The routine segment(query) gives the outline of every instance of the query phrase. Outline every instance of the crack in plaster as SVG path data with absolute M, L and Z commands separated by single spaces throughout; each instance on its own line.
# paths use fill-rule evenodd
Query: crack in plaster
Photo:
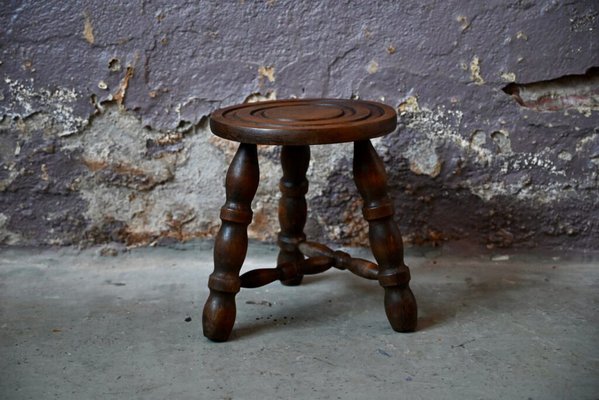
M 558 78 L 522 84 L 523 83 L 512 83 L 506 86 L 502 89 L 505 93 L 513 97 L 520 106 L 538 111 L 561 111 L 573 109 L 586 116 L 590 116 L 592 111 L 599 111 L 599 67 L 592 67 L 587 70 L 586 73 L 578 75 L 566 75 Z

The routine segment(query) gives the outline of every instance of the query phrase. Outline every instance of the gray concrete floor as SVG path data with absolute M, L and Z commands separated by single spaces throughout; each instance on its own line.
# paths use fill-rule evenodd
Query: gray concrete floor
M 115 256 L 100 256 L 100 249 L 0 249 L 0 399 L 525 399 L 599 399 L 599 267 L 596 257 L 518 254 L 465 257 L 450 256 L 451 250 L 408 250 L 407 260 L 412 269 L 412 286 L 420 305 L 419 331 L 412 334 L 395 334 L 387 324 L 382 305 L 382 291 L 377 284 L 338 270 L 305 279 L 304 286 L 289 288 L 276 283 L 259 289 L 242 290 L 238 296 L 238 318 L 231 342 L 215 344 L 201 336 L 201 308 L 207 295 L 206 282 L 211 269 L 211 244 L 204 242 L 182 247 L 134 249 Z M 273 266 L 276 255 L 275 247 L 252 243 L 245 268 Z

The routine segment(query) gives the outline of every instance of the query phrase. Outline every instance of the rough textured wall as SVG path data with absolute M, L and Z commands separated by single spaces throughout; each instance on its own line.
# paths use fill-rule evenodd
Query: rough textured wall
M 598 73 L 590 67 L 599 66 L 599 5 L 593 1 L 514 0 L 474 1 L 234 1 L 57 1 L 5 1 L 0 16 L 0 241 L 9 244 L 59 244 L 122 241 L 132 244 L 210 236 L 218 226 L 218 210 L 224 199 L 223 178 L 235 145 L 211 136 L 205 118 L 215 108 L 245 101 L 289 97 L 335 97 L 379 100 L 398 108 L 400 131 L 374 142 L 388 168 L 391 187 L 404 236 L 417 243 L 461 239 L 488 247 L 530 245 L 599 248 L 599 117 Z M 309 233 L 352 244 L 365 244 L 366 232 L 351 175 L 351 145 L 313 146 L 312 150 Z M 260 147 L 262 182 L 255 203 L 254 238 L 272 239 L 275 235 L 279 148 Z

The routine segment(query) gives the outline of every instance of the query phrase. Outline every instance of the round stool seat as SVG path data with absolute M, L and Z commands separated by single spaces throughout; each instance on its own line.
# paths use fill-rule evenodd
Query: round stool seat
M 396 129 L 397 115 L 393 108 L 376 102 L 356 100 L 324 99 L 295 99 L 243 104 L 217 110 L 210 115 L 210 128 L 214 134 L 223 138 L 243 143 L 277 145 L 310 145 L 358 141 L 385 135 Z

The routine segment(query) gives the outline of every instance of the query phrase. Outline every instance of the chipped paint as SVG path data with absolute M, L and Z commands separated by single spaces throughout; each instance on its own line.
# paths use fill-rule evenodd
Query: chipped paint
M 88 12 L 84 12 L 84 21 L 83 36 L 88 43 L 93 45 L 95 42 L 95 38 L 91 21 L 91 18 Z
M 558 158 L 565 161 L 571 161 L 573 157 L 572 154 L 566 151 L 562 151 L 558 153 Z
M 493 156 L 491 151 L 465 139 L 459 132 L 459 127 L 464 114 L 458 110 L 448 110 L 444 107 L 440 107 L 435 110 L 420 106 L 416 97 L 409 97 L 406 101 L 402 102 L 399 107 L 400 120 L 404 120 L 407 128 L 418 132 L 418 138 L 411 144 L 419 149 L 429 148 L 433 145 L 441 141 L 448 141 L 457 146 L 465 151 L 473 152 L 475 156 L 475 160 L 483 166 L 488 164 L 492 160 Z M 404 154 L 411 163 L 418 165 L 418 152 L 411 149 L 406 149 Z M 435 171 L 438 167 L 431 169 L 424 168 L 425 171 Z M 429 149 L 427 154 L 431 154 Z M 435 161 L 432 165 L 436 165 Z
M 505 72 L 501 74 L 501 78 L 506 82 L 515 82 L 517 78 L 516 79 L 516 74 L 512 72 Z
M 276 100 L 277 98 L 276 91 L 270 91 L 263 95 L 259 92 L 250 94 L 250 95 L 245 98 L 244 103 L 252 103 L 264 101 L 269 101 Z
M 224 193 L 219 177 L 227 170 L 222 155 L 210 151 L 211 146 L 207 142 L 206 126 L 198 127 L 188 134 L 174 133 L 161 134 L 144 129 L 137 118 L 110 105 L 84 133 L 70 142 L 69 147 L 85 149 L 81 157 L 91 174 L 81 182 L 79 192 L 88 204 L 85 215 L 95 225 L 91 228 L 95 233 L 110 225 L 107 221 L 118 221 L 123 239 L 130 245 L 149 244 L 164 237 L 182 240 L 210 235 L 219 225 L 211 214 L 218 213 Z M 195 160 L 206 160 L 198 170 Z
M 499 129 L 501 130 L 493 131 L 490 136 L 493 141 L 494 141 L 497 146 L 499 153 L 506 154 L 511 154 L 512 152 L 511 147 L 511 143 L 509 137 L 509 132 L 503 129 Z
M 419 104 L 416 97 L 409 97 L 399 105 L 400 120 L 403 120 L 406 129 L 414 132 L 416 140 L 412 140 L 402 154 L 407 159 L 410 170 L 416 175 L 426 175 L 432 178 L 438 177 L 443 171 L 442 156 L 438 149 L 451 145 L 459 149 L 462 157 L 485 168 L 495 167 L 504 175 L 539 170 L 545 171 L 557 177 L 567 174 L 549 159 L 553 152 L 548 148 L 538 153 L 513 153 L 509 132 L 501 127 L 488 133 L 476 129 L 467 140 L 460 132 L 463 116 L 462 112 L 440 108 L 432 110 Z M 521 181 L 508 184 L 504 181 L 490 182 L 479 184 L 469 180 L 466 186 L 472 194 L 488 202 L 503 196 L 513 196 L 518 199 L 546 204 L 562 200 L 570 194 L 559 189 L 563 183 L 546 184 L 543 189 L 529 182 L 529 178 L 525 176 Z
M 129 65 L 126 69 L 126 72 L 118 87 L 116 91 L 113 95 L 113 99 L 118 102 L 116 103 L 122 104 L 125 98 L 126 92 L 128 88 L 130 79 L 134 76 L 134 67 Z
M 376 60 L 371 60 L 368 65 L 367 67 L 367 71 L 369 74 L 373 74 L 377 72 L 379 68 L 379 64 L 378 63 Z
M 408 112 L 412 112 L 412 113 L 421 111 L 420 110 L 420 109 L 417 98 L 414 96 L 409 96 L 403 101 L 399 104 L 398 109 L 400 116 Z
M 50 110 L 52 122 L 51 123 L 59 128 L 55 133 L 59 136 L 68 136 L 73 134 L 88 124 L 88 120 L 84 118 L 76 116 L 74 110 L 74 105 L 80 96 L 74 89 L 60 88 L 49 89 L 49 88 L 35 89 L 31 81 L 18 81 L 5 76 L 4 81 L 7 85 L 11 100 L 6 106 L 6 115 L 12 118 L 18 118 L 25 119 L 35 114 L 40 107 Z
M 260 78 L 267 78 L 270 83 L 271 81 L 271 83 L 275 82 L 275 70 L 274 66 L 260 66 L 258 69 L 258 73 Z
M 477 85 L 483 85 L 485 82 L 481 75 L 480 60 L 477 56 L 474 56 L 471 61 L 469 66 L 470 70 L 470 75 L 472 82 L 473 82 Z
M 470 22 L 469 22 L 467 17 L 462 15 L 456 17 L 456 21 L 460 24 L 460 30 L 463 31 L 467 30 L 470 26 Z
M 403 153 L 410 161 L 409 167 L 412 172 L 418 175 L 422 175 L 423 174 L 431 176 L 433 178 L 438 176 L 441 172 L 442 164 L 434 148 L 431 148 L 430 144 L 421 141 L 417 146 L 412 147 L 407 151 Z

